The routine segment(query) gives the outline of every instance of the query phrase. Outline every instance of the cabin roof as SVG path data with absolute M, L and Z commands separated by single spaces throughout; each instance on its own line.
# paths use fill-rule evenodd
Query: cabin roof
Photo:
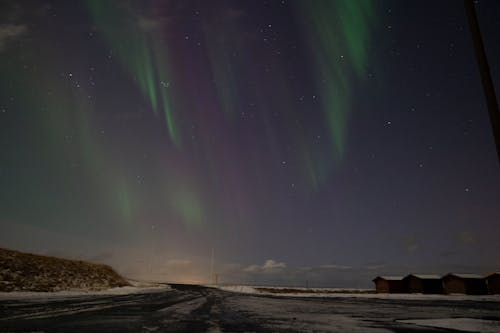
M 398 281 L 403 279 L 403 277 L 401 276 L 377 276 L 373 281 L 380 279 L 394 281 Z
M 444 277 L 448 276 L 452 276 L 465 279 L 479 279 L 483 278 L 481 276 L 477 274 L 463 273 L 450 273 L 444 276 Z
M 485 278 L 488 278 L 495 275 L 499 275 L 500 277 L 500 271 L 496 272 L 493 272 L 486 275 Z
M 406 278 L 412 276 L 416 277 L 420 279 L 441 279 L 441 276 L 433 274 L 410 274 L 405 277 Z

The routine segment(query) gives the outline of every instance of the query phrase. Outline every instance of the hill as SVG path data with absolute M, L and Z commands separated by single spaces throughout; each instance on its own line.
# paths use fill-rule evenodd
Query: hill
M 129 285 L 128 282 L 115 272 L 110 266 L 77 260 L 72 260 L 26 253 L 0 248 L 0 292 L 23 291 L 39 291 L 44 292 L 68 290 L 100 290 Z

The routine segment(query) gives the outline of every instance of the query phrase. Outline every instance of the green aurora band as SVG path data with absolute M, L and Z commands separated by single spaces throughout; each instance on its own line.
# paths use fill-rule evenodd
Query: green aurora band
M 87 4 L 92 17 L 101 35 L 119 59 L 124 67 L 136 81 L 141 92 L 147 99 L 154 113 L 158 115 L 160 107 L 163 111 L 164 117 L 169 136 L 176 147 L 181 148 L 181 135 L 172 109 L 171 100 L 168 94 L 168 87 L 161 84 L 163 82 L 169 82 L 168 54 L 164 44 L 160 43 L 161 38 L 153 27 L 148 26 L 144 19 L 135 15 L 131 9 L 134 3 L 126 1 L 120 2 L 93 0 L 88 0 Z
M 257 83 L 249 90 L 240 86 L 237 81 L 256 81 L 252 74 L 247 71 L 244 64 L 253 61 L 250 55 L 243 53 L 234 58 L 231 53 L 245 48 L 240 22 L 235 19 L 204 21 L 201 28 L 204 34 L 208 56 L 219 102 L 223 111 L 230 119 L 234 119 L 245 106 L 241 102 L 243 96 L 253 96 L 259 106 L 265 134 L 270 147 L 279 147 L 274 130 L 269 124 L 271 116 L 276 109 L 287 113 L 282 126 L 287 129 L 297 151 L 296 159 L 300 162 L 302 173 L 307 180 L 311 189 L 317 191 L 329 176 L 334 166 L 333 162 L 340 162 L 345 155 L 347 135 L 353 95 L 351 90 L 356 81 L 365 78 L 371 31 L 375 22 L 375 8 L 370 0 L 351 1 L 347 0 L 317 0 L 290 2 L 295 8 L 296 18 L 303 36 L 303 41 L 309 51 L 311 74 L 315 79 L 322 111 L 329 134 L 332 155 L 328 157 L 321 156 L 315 147 L 314 135 L 306 130 L 299 120 L 301 112 L 295 101 L 299 92 L 289 82 L 285 65 L 279 62 L 272 63 L 274 76 L 268 78 L 273 82 L 273 94 L 261 89 Z M 275 154 L 280 155 L 279 148 L 275 148 Z
M 245 97 L 254 98 L 256 116 L 271 155 L 278 159 L 296 161 L 300 172 L 310 190 L 317 192 L 326 181 L 333 167 L 331 157 L 322 156 L 321 151 L 315 147 L 314 135 L 308 127 L 300 122 L 301 111 L 295 102 L 299 93 L 287 76 L 290 69 L 280 60 L 272 60 L 273 74 L 269 79 L 274 90 L 269 92 L 259 84 L 263 79 L 246 68 L 245 64 L 252 61 L 252 55 L 241 53 L 238 58 L 231 55 L 231 49 L 242 50 L 249 47 L 241 36 L 246 27 L 244 21 L 218 22 L 216 15 L 204 19 L 198 28 L 203 32 L 205 50 L 198 55 L 207 59 L 210 75 L 216 83 L 214 92 L 221 108 L 189 110 L 177 107 L 183 103 L 182 87 L 174 89 L 163 83 L 175 82 L 172 69 L 176 66 L 175 60 L 183 57 L 182 50 L 167 49 L 167 39 L 160 30 L 147 24 L 147 15 L 139 16 L 133 6 L 141 6 L 141 2 L 88 0 L 86 4 L 99 35 L 150 106 L 155 116 L 163 120 L 173 149 L 168 149 L 165 165 L 160 166 L 167 180 L 161 180 L 146 190 L 138 186 L 134 178 L 108 148 L 106 138 L 100 135 L 98 113 L 93 101 L 87 98 L 91 93 L 82 86 L 76 91 L 72 85 L 77 78 L 62 81 L 49 70 L 66 57 L 55 47 L 36 45 L 42 55 L 25 62 L 37 63 L 44 61 L 32 74 L 21 77 L 12 64 L 13 58 L 0 66 L 7 77 L 13 78 L 12 90 L 25 90 L 25 81 L 32 85 L 26 103 L 36 121 L 27 118 L 23 120 L 31 131 L 39 136 L 36 157 L 19 156 L 15 161 L 38 159 L 42 161 L 39 179 L 64 178 L 61 187 L 40 198 L 27 198 L 39 205 L 41 210 L 56 206 L 59 199 L 55 193 L 72 196 L 71 205 L 84 208 L 79 221 L 83 225 L 88 221 L 96 220 L 91 205 L 93 201 L 105 215 L 105 219 L 119 221 L 125 226 L 132 225 L 147 205 L 148 197 L 143 195 L 151 191 L 166 204 L 166 219 L 170 213 L 189 229 L 200 229 L 206 224 L 209 211 L 223 208 L 210 206 L 210 192 L 214 186 L 226 186 L 234 207 L 243 220 L 251 212 L 250 202 L 254 199 L 238 186 L 237 181 L 224 183 L 224 164 L 225 143 L 213 143 L 207 135 L 203 136 L 198 129 L 186 129 L 186 133 L 181 133 L 180 118 L 189 122 L 199 115 L 199 119 L 226 119 L 228 127 L 236 124 Z M 316 1 L 296 2 L 296 18 L 300 23 L 304 44 L 309 43 L 310 57 L 316 83 L 321 89 L 322 110 L 330 134 L 333 156 L 340 161 L 346 148 L 346 136 L 352 97 L 351 89 L 355 81 L 363 78 L 366 65 L 374 9 L 371 1 Z M 266 166 L 254 158 L 245 162 L 260 181 L 257 192 L 267 190 L 265 182 Z M 279 125 L 294 149 L 288 156 L 283 151 L 272 114 L 276 109 L 283 114 Z M 176 169 L 196 170 L 199 159 L 207 166 L 198 177 Z M 76 190 L 71 187 L 76 177 L 88 179 L 85 188 Z M 22 197 L 29 187 L 25 185 L 16 186 L 15 198 Z M 192 135 L 202 138 L 196 143 L 185 139 Z M 205 115 L 210 112 L 220 112 L 223 116 L 219 118 Z M 69 171 L 60 166 L 78 164 Z M 68 135 L 72 143 L 60 143 Z M 208 134 L 213 125 L 203 124 Z M 25 216 L 26 221 L 36 220 L 36 216 Z M 254 81 L 250 88 L 240 83 Z M 68 216 L 62 216 L 59 221 L 69 220 Z M 204 88 L 193 83 L 193 89 Z M 49 87 L 50 93 L 39 87 Z
M 134 78 L 142 95 L 147 99 L 155 115 L 159 116 L 159 110 L 162 110 L 170 140 L 176 148 L 181 149 L 182 144 L 180 128 L 173 110 L 169 88 L 166 82 L 170 82 L 172 78 L 169 72 L 168 53 L 165 47 L 165 43 L 161 43 L 162 35 L 152 27 L 148 26 L 146 20 L 138 16 L 131 9 L 134 3 L 127 1 L 119 3 L 109 1 L 89 0 L 87 4 L 92 17 L 98 28 L 99 32 L 128 73 Z M 174 187 L 170 182 L 161 190 L 171 209 L 184 224 L 190 228 L 202 225 L 205 210 L 195 186 L 190 185 L 185 176 L 181 176 L 178 184 Z M 128 222 L 133 218 L 133 192 L 126 183 L 121 182 L 115 187 L 114 204 L 121 217 Z M 168 166 L 165 171 L 172 176 L 173 170 L 168 171 Z
M 314 60 L 317 74 L 318 85 L 322 87 L 323 103 L 325 116 L 330 132 L 331 141 L 340 159 L 344 153 L 346 145 L 345 141 L 352 95 L 351 90 L 353 80 L 364 78 L 367 62 L 367 51 L 370 40 L 370 32 L 373 26 L 375 14 L 372 0 L 339 0 L 335 1 L 321 0 L 300 2 L 298 10 Z

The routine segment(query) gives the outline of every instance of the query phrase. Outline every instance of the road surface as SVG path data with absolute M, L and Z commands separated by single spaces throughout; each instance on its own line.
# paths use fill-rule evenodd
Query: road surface
M 0 332 L 209 332 L 434 332 L 457 332 L 461 331 L 500 332 L 500 301 L 446 300 L 403 300 L 368 298 L 316 298 L 278 297 L 233 293 L 207 287 L 187 285 L 172 285 L 172 290 L 124 295 L 92 295 L 64 298 L 0 300 Z

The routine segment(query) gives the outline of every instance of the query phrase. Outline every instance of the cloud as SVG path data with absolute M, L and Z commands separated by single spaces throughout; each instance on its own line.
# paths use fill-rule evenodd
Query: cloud
M 286 268 L 287 267 L 286 263 L 282 262 L 278 262 L 272 259 L 270 259 L 265 261 L 263 265 L 252 265 L 247 267 L 243 269 L 244 272 L 257 273 L 273 272 L 280 271 Z
M 264 269 L 271 269 L 282 268 L 286 268 L 286 264 L 282 262 L 277 262 L 273 260 L 268 260 L 264 263 L 263 268 Z
M 248 272 L 257 272 L 259 271 L 261 267 L 257 265 L 252 265 L 250 266 L 249 266 L 243 269 L 243 271 Z
M 12 40 L 17 38 L 25 34 L 28 30 L 26 26 L 21 24 L 4 24 L 0 25 L 0 53 L 5 47 L 5 46 L 9 40 Z

